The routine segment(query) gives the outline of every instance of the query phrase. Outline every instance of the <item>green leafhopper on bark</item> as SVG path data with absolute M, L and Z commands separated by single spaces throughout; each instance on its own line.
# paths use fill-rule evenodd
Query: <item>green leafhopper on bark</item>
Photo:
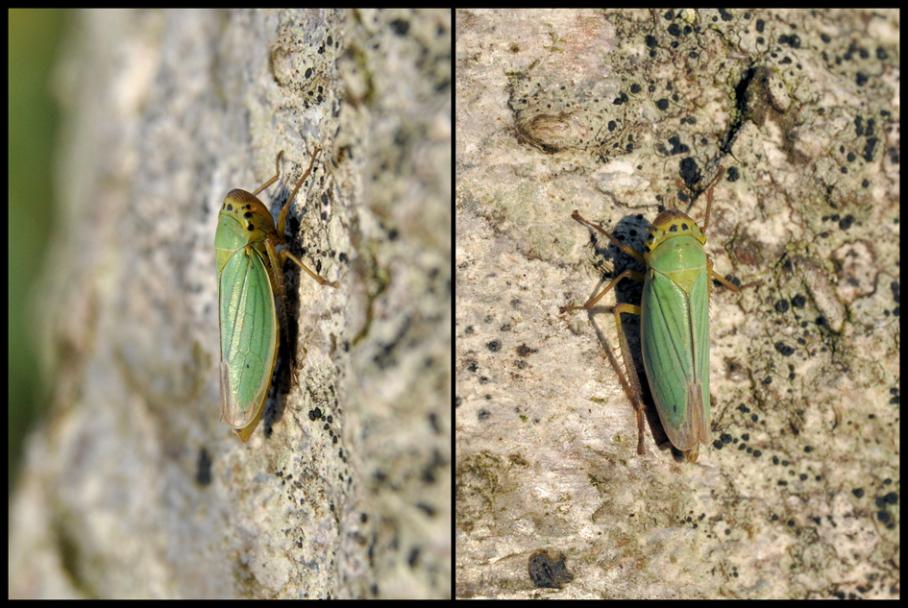
M 251 193 L 240 189 L 231 190 L 226 196 L 219 213 L 215 239 L 219 308 L 221 417 L 242 441 L 247 441 L 257 426 L 262 416 L 277 358 L 281 325 L 275 300 L 284 296 L 282 264 L 288 258 L 322 285 L 337 287 L 337 283 L 324 279 L 283 248 L 285 222 L 290 205 L 302 184 L 310 174 L 319 151 L 317 146 L 312 154 L 309 165 L 280 211 L 276 225 L 270 211 L 256 196 L 279 178 L 282 151 L 276 158 L 276 174 Z
M 602 227 L 585 219 L 576 211 L 571 215 L 573 219 L 605 235 L 611 243 L 646 267 L 645 274 L 629 270 L 622 272 L 581 306 L 563 306 L 561 312 L 582 309 L 589 310 L 620 281 L 626 278 L 644 282 L 641 306 L 619 302 L 613 309 L 623 358 L 628 374 L 627 380 L 612 360 L 621 383 L 635 405 L 638 429 L 638 454 L 644 454 L 644 423 L 642 393 L 621 323 L 622 312 L 641 316 L 641 347 L 647 379 L 660 420 L 672 445 L 682 453 L 688 462 L 696 462 L 699 444 L 708 444 L 710 436 L 709 349 L 709 326 L 708 305 L 712 278 L 736 292 L 739 288 L 714 272 L 704 249 L 712 202 L 712 184 L 707 190 L 707 207 L 702 230 L 686 213 L 673 209 L 662 211 L 653 222 L 643 254 L 620 242 Z M 713 185 L 724 172 L 720 169 Z

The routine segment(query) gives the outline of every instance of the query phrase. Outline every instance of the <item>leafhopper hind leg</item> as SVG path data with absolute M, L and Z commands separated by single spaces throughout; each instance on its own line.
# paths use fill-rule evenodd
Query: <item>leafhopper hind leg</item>
M 620 347 L 627 371 L 627 377 L 621 372 L 621 368 L 608 345 L 603 339 L 604 349 L 612 367 L 616 372 L 623 389 L 634 407 L 638 430 L 638 440 L 637 453 L 641 455 L 645 454 L 644 439 L 645 430 L 644 415 L 644 407 L 641 387 L 623 328 L 620 315 L 624 313 L 640 315 L 641 311 L 639 306 L 626 303 L 618 303 L 613 309 Z M 645 278 L 638 272 L 626 270 L 613 279 L 606 287 L 597 294 L 591 297 L 585 304 L 578 306 L 564 306 L 560 308 L 561 313 L 580 309 L 591 310 L 599 300 L 621 280 L 625 278 L 641 281 Z
M 625 303 L 619 303 L 613 309 L 620 347 L 627 372 L 627 376 L 621 371 L 621 367 L 603 336 L 599 334 L 606 354 L 610 364 L 617 374 L 620 384 L 634 407 L 638 431 L 638 440 L 637 451 L 638 455 L 644 455 L 646 452 L 644 444 L 645 426 L 645 409 L 641 387 L 623 328 L 621 322 L 621 313 L 641 315 L 641 308 L 636 305 Z M 561 309 L 581 309 L 585 306 L 564 307 Z
M 637 451 L 638 455 L 644 455 L 646 452 L 644 444 L 645 424 L 645 410 L 641 387 L 623 328 L 621 322 L 621 313 L 635 314 L 639 316 L 641 312 L 640 306 L 624 303 L 619 303 L 614 308 L 615 323 L 619 338 L 619 343 L 627 372 L 627 379 L 621 372 L 610 350 L 607 351 L 611 364 L 618 374 L 619 379 L 635 410 L 638 432 L 638 442 Z
M 279 331 L 283 352 L 286 353 L 288 363 L 284 368 L 289 374 L 290 378 L 296 378 L 296 362 L 290 342 L 290 331 L 288 320 L 282 269 L 282 262 L 287 259 L 291 259 L 299 266 L 322 285 L 326 285 L 337 288 L 338 283 L 326 280 L 308 268 L 297 258 L 285 250 L 277 251 L 274 245 L 270 240 L 265 240 L 266 248 L 270 263 L 273 280 L 278 301 L 277 305 L 281 331 Z M 267 420 L 269 428 L 272 420 Z
M 612 367 L 616 372 L 623 389 L 634 407 L 638 430 L 638 441 L 637 452 L 639 456 L 646 453 L 644 444 L 645 426 L 645 407 L 643 403 L 642 390 L 622 325 L 620 315 L 624 313 L 641 315 L 640 306 L 626 303 L 618 303 L 613 309 L 620 347 L 627 372 L 627 377 L 621 372 L 621 368 L 607 344 L 603 343 L 606 354 Z M 643 282 L 645 276 L 638 271 L 625 270 L 615 277 L 599 293 L 592 296 L 582 306 L 568 305 L 560 308 L 561 313 L 583 309 L 590 311 L 603 296 L 625 278 Z M 575 210 L 571 216 L 574 220 L 605 235 L 619 250 L 645 265 L 645 260 L 641 254 L 629 246 L 619 241 L 599 225 L 586 220 Z

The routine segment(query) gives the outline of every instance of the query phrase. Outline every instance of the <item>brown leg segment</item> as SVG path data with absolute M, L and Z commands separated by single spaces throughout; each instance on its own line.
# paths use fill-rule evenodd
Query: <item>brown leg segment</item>
M 294 199 L 303 182 L 307 179 L 311 172 L 315 161 L 320 151 L 320 147 L 316 146 L 314 149 L 310 158 L 310 162 L 308 167 L 302 176 L 297 182 L 287 201 L 280 211 L 277 223 L 277 231 L 279 236 L 283 238 L 286 220 L 290 205 Z
M 612 367 L 617 373 L 619 380 L 635 411 L 638 430 L 638 441 L 637 452 L 639 456 L 645 454 L 644 438 L 645 432 L 645 414 L 640 384 L 621 323 L 621 313 L 641 315 L 640 306 L 624 303 L 618 303 L 613 310 L 622 355 L 627 373 L 626 377 L 609 347 L 604 349 Z M 568 305 L 560 308 L 560 313 L 583 309 L 589 311 L 607 293 L 617 285 L 619 281 L 626 278 L 643 282 L 645 277 L 641 272 L 625 270 L 611 280 L 607 286 L 592 296 L 582 306 Z M 575 210 L 571 216 L 574 220 L 601 233 L 622 252 L 645 265 L 645 260 L 642 254 L 618 240 L 602 227 L 585 219 Z
M 279 293 L 283 296 L 283 286 L 281 270 L 283 262 L 289 259 L 322 285 L 337 287 L 337 283 L 325 279 L 309 268 L 287 250 L 276 251 L 275 245 L 283 243 L 286 221 L 290 206 L 301 186 L 311 173 L 316 159 L 320 151 L 320 147 L 316 146 L 311 155 L 309 165 L 295 186 L 279 214 L 276 227 L 277 231 L 277 242 L 266 241 L 266 247 L 269 258 L 274 268 L 274 272 L 278 281 Z M 277 176 L 259 188 L 260 190 L 268 186 Z M 278 155 L 278 163 L 283 152 Z
M 642 282 L 644 279 L 644 275 L 638 272 L 629 270 L 625 270 L 609 282 L 609 284 L 601 291 L 590 298 L 587 302 L 580 306 L 570 305 L 563 306 L 559 309 L 561 313 L 582 309 L 589 310 L 609 291 L 622 279 L 627 278 Z
M 284 250 L 279 253 L 282 259 L 290 259 L 320 284 L 332 287 L 339 287 L 337 282 L 330 281 L 320 276 L 301 262 L 300 260 L 288 251 Z
M 627 379 L 623 375 L 613 359 L 612 363 L 618 374 L 619 379 L 635 410 L 638 432 L 638 443 L 637 452 L 639 456 L 645 454 L 644 437 L 645 432 L 644 409 L 642 391 L 624 331 L 621 324 L 621 313 L 641 315 L 641 307 L 623 302 L 614 307 L 615 321 L 619 339 L 619 343 L 627 372 Z M 609 351 L 610 360 L 612 358 Z
M 283 155 L 283 151 L 280 151 L 276 158 L 276 171 L 274 176 L 273 176 L 255 190 L 252 194 L 256 196 L 261 192 L 274 183 L 278 179 L 280 172 L 280 161 Z
M 707 262 L 707 267 L 710 278 L 718 281 L 724 286 L 737 294 L 741 290 L 735 285 L 714 271 L 712 261 L 708 259 Z M 711 291 L 712 287 L 710 282 L 709 286 Z
M 591 222 L 582 217 L 575 209 L 571 217 L 576 221 L 598 231 L 607 237 L 611 243 L 620 249 L 624 253 L 632 257 L 642 264 L 646 264 L 642 254 L 627 245 L 620 242 L 607 231 L 599 225 Z
M 725 174 L 725 167 L 720 167 L 716 175 L 706 190 L 707 200 L 707 207 L 704 219 L 702 223 L 702 231 L 705 236 L 709 223 L 710 216 L 713 199 L 713 195 L 714 189 L 720 178 Z
M 634 407 L 638 431 L 638 439 L 637 452 L 639 456 L 646 453 L 644 444 L 645 426 L 645 407 L 643 403 L 642 391 L 624 331 L 621 324 L 621 313 L 641 315 L 641 307 L 623 302 L 614 307 L 613 312 L 621 351 L 627 374 L 622 373 L 621 367 L 607 343 L 603 341 L 604 350 L 611 366 L 615 371 L 623 389 Z

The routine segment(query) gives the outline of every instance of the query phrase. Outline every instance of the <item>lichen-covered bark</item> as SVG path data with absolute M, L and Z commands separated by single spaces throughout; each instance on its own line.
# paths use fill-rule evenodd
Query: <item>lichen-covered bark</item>
M 894 11 L 469 11 L 456 13 L 457 175 L 456 595 L 466 597 L 730 598 L 735 597 L 899 597 L 899 547 L 899 14 Z M 740 295 L 714 287 L 711 308 L 712 446 L 702 449 L 697 465 L 678 463 L 659 441 L 665 439 L 651 410 L 646 438 L 647 456 L 637 457 L 634 412 L 604 352 L 606 345 L 620 358 L 609 293 L 596 315 L 559 314 L 560 305 L 582 302 L 629 261 L 571 218 L 574 209 L 620 234 L 637 249 L 659 208 L 696 200 L 691 215 L 702 219 L 705 197 L 698 196 L 722 166 L 727 173 L 716 185 L 707 247 L 721 275 L 733 274 L 746 285 Z M 625 317 L 631 350 L 639 352 L 638 321 Z M 633 302 L 641 292 L 632 285 L 617 291 L 620 300 Z
M 62 203 L 44 289 L 46 344 L 55 385 L 51 416 L 29 441 L 27 464 L 11 502 L 10 595 L 18 597 L 448 597 L 450 590 L 450 192 L 450 11 L 274 11 L 94 11 L 81 14 L 60 71 L 59 96 L 69 116 L 57 181 Z M 324 289 L 289 264 L 285 269 L 290 340 L 263 423 L 245 446 L 218 419 L 218 337 L 213 234 L 222 197 L 235 186 L 251 190 L 272 174 L 276 152 L 283 150 L 282 180 L 262 197 L 276 211 L 318 144 L 322 152 L 290 213 L 291 251 L 341 287 Z

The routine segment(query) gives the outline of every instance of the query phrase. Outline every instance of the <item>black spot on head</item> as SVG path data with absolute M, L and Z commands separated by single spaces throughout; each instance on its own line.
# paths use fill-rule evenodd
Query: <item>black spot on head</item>
M 250 222 L 247 226 L 247 230 L 251 232 L 252 231 L 254 231 L 254 225 Z
M 687 229 L 688 231 L 688 225 L 686 223 L 682 223 L 681 226 L 682 230 L 686 231 Z
M 251 204 L 246 204 L 244 208 L 247 210 L 251 210 Z
M 677 226 L 676 224 L 672 224 L 669 228 L 669 232 L 677 232 Z
M 246 211 L 248 212 L 244 213 L 244 218 L 249 219 L 251 219 L 253 215 L 252 212 Z
M 227 211 L 233 211 L 233 207 L 231 203 L 225 203 L 225 207 Z

